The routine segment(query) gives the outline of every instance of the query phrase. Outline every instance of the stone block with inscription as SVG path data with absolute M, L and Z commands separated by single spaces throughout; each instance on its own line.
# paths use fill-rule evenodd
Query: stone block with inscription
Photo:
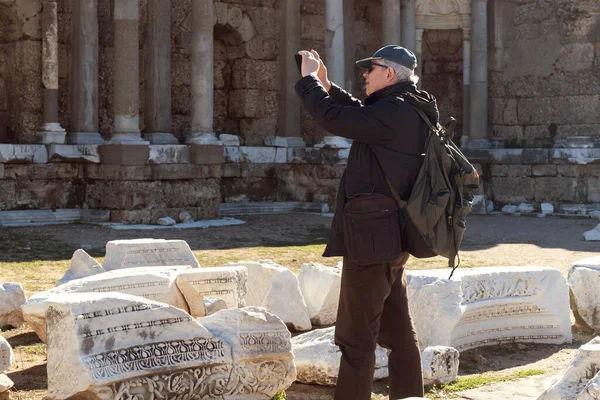
M 262 309 L 224 310 L 204 319 L 196 320 L 182 310 L 175 307 L 134 296 L 116 293 L 107 294 L 87 293 L 78 295 L 64 294 L 54 297 L 48 306 L 48 399 L 59 400 L 76 397 L 97 400 L 110 398 L 116 400 L 157 398 L 223 400 L 268 400 L 277 392 L 287 388 L 296 378 L 289 332 L 278 318 Z
M 245 261 L 240 261 L 236 263 L 230 263 L 226 266 L 242 266 L 248 268 L 248 289 L 246 297 L 246 305 L 264 307 L 269 311 L 275 314 L 293 329 L 299 331 L 311 330 L 312 326 L 305 300 L 300 289 L 298 280 L 295 274 L 286 268 L 274 263 L 270 260 L 264 260 L 259 262 Z
M 170 267 L 136 268 L 111 271 L 73 280 L 49 290 L 35 294 L 22 306 L 25 320 L 44 342 L 47 336 L 45 314 L 53 297 L 64 293 L 87 293 L 92 292 L 99 293 L 118 292 L 141 297 L 171 305 L 188 311 L 187 303 L 176 285 L 177 274 L 192 268 L 188 266 L 171 266 Z
M 574 303 L 574 314 L 582 319 L 589 326 L 597 332 L 600 332 L 600 295 L 599 291 L 600 275 L 600 256 L 578 260 L 572 264 L 568 274 L 568 280 Z
M 296 336 L 292 340 L 292 344 L 297 372 L 297 381 L 302 383 L 329 386 L 335 386 L 339 372 L 341 353 L 338 346 L 334 342 L 334 336 L 335 326 L 330 328 L 318 329 Z M 375 357 L 375 368 L 373 380 L 382 379 L 388 377 L 388 360 L 386 352 L 382 347 L 377 346 Z
M 460 351 L 483 346 L 512 342 L 558 344 L 568 343 L 572 340 L 569 301 L 569 290 L 566 280 L 558 269 L 530 266 L 521 267 L 495 267 L 460 269 L 455 272 L 454 280 L 461 280 L 461 306 L 462 314 L 458 322 L 451 331 L 450 346 Z
M 11 144 L 0 144 L 0 163 L 40 163 L 44 164 L 48 162 L 48 154 L 45 145 Z
M 158 266 L 185 265 L 190 265 L 195 268 L 200 267 L 188 244 L 183 240 L 145 239 L 134 239 L 132 240 L 119 240 L 109 241 L 106 246 L 106 254 L 103 266 L 107 271 L 117 269 L 137 267 Z
M 180 273 L 177 277 L 176 284 L 183 295 L 190 309 L 190 314 L 196 318 L 208 315 L 204 298 L 219 298 L 225 301 L 227 308 L 231 309 L 240 308 L 245 306 L 245 297 L 247 289 L 248 270 L 244 267 L 218 267 L 214 268 L 202 268 Z
M 72 280 L 82 278 L 101 273 L 106 272 L 104 268 L 83 249 L 79 249 L 74 252 L 70 262 L 70 267 L 59 281 L 60 285 Z
M 302 265 L 301 270 L 298 276 L 299 285 L 307 305 L 311 323 L 318 326 L 330 325 L 336 322 L 341 282 L 341 269 L 326 267 L 320 264 L 311 262 Z
M 0 328 L 9 327 L 17 328 L 21 326 L 24 320 L 21 307 L 26 301 L 25 291 L 20 283 L 8 282 L 4 283 L 0 283 Z
M 14 356 L 12 348 L 6 339 L 0 336 L 0 374 L 8 370 L 14 361 Z
M 566 400 L 570 399 L 585 400 L 594 400 L 600 398 L 600 337 L 596 337 L 579 348 L 578 352 L 569 365 L 558 377 L 551 386 L 538 397 L 537 400 Z

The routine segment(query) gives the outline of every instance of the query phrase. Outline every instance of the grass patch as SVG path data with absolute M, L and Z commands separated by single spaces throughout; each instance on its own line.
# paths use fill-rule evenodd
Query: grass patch
M 454 382 L 442 385 L 438 388 L 435 384 L 426 394 L 426 397 L 430 399 L 437 399 L 446 397 L 455 393 L 477 388 L 495 383 L 514 381 L 533 376 L 545 374 L 547 371 L 540 369 L 533 369 L 529 370 L 522 370 L 514 372 L 509 375 L 498 375 L 487 373 L 479 375 L 466 377 L 460 377 Z
M 285 391 L 281 391 L 276 394 L 275 395 L 271 400 L 286 400 L 286 393 Z
M 15 351 L 19 350 L 25 352 L 26 354 L 31 355 L 46 356 L 46 345 L 42 343 L 38 343 L 40 344 L 36 344 L 24 346 L 16 346 L 14 349 Z

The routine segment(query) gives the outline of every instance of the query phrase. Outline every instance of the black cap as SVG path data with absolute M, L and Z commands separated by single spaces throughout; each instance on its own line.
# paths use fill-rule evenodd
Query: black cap
M 416 67 L 417 61 L 416 57 L 413 52 L 403 47 L 394 45 L 388 45 L 381 48 L 374 53 L 372 57 L 367 58 L 356 61 L 357 66 L 362 69 L 369 69 L 371 62 L 371 60 L 381 58 L 394 62 L 412 70 Z

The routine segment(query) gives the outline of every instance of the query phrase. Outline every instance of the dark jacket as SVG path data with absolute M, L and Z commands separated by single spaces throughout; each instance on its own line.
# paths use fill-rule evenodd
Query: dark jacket
M 333 83 L 329 95 L 317 79 L 309 75 L 296 82 L 295 90 L 307 110 L 320 127 L 332 134 L 353 140 L 346 169 L 342 177 L 337 195 L 336 208 L 326 249 L 323 256 L 328 257 L 346 255 L 342 220 L 344 205 L 348 199 L 361 194 L 380 193 L 392 196 L 385 177 L 387 177 L 402 199 L 407 200 L 421 167 L 428 131 L 426 124 L 421 119 L 413 107 L 418 107 L 426 113 L 434 125 L 438 120 L 439 116 L 435 98 L 424 91 L 418 90 L 414 84 L 407 82 L 398 83 L 379 90 L 366 98 L 364 104 Z

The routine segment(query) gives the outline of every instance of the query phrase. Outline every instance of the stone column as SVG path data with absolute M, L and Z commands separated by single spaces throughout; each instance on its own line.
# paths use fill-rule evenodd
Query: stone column
M 471 34 L 471 51 L 470 64 L 471 68 L 470 79 L 470 101 L 469 138 L 468 147 L 473 148 L 489 148 L 488 133 L 488 44 L 487 19 L 487 0 L 472 0 L 471 7 L 471 18 L 472 23 Z
M 101 163 L 115 165 L 142 165 L 147 163 L 149 154 L 149 142 L 142 140 L 139 126 L 139 19 L 138 0 L 114 0 L 114 32 L 114 130 L 108 144 L 99 147 Z
M 344 4 L 342 0 L 325 0 L 325 62 L 327 66 L 329 79 L 339 85 L 343 85 L 345 81 L 344 72 L 345 47 L 344 42 Z M 346 139 L 334 136 L 327 133 L 322 142 L 315 147 L 346 148 L 352 145 Z
M 214 5 L 212 0 L 192 0 L 192 12 L 191 24 L 192 28 L 191 49 L 192 68 L 191 87 L 191 130 L 185 141 L 189 144 L 220 144 L 214 132 L 213 126 L 214 112 L 214 55 L 213 51 Z
M 99 133 L 98 94 L 98 33 L 97 0 L 72 0 L 72 21 L 71 25 L 72 57 L 70 80 L 70 123 L 67 141 L 72 144 L 96 144 L 104 142 Z
M 382 46 L 389 45 L 401 45 L 401 7 L 400 0 L 382 0 L 381 7 L 382 31 L 381 42 Z
M 470 110 L 470 78 L 471 68 L 470 61 L 471 52 L 470 29 L 471 28 L 465 27 L 462 29 L 463 35 L 463 109 L 462 128 L 461 145 L 465 145 L 469 141 Z
M 143 142 L 140 132 L 139 123 L 139 13 L 137 0 L 114 0 L 114 64 L 115 68 L 114 77 L 114 131 L 110 143 L 120 144 L 134 142 Z
M 170 34 L 171 28 L 171 0 L 148 0 L 148 17 L 147 28 L 148 34 L 147 39 L 146 82 L 145 131 L 144 138 L 154 144 L 177 144 L 177 139 L 171 133 L 171 38 Z
M 422 40 L 424 29 L 416 29 L 416 36 L 415 34 L 416 42 L 416 47 L 415 55 L 417 59 L 417 67 L 414 73 L 420 78 L 418 84 L 419 89 L 422 84 L 422 68 L 423 64 L 422 55 Z
M 401 31 L 402 46 L 416 53 L 416 0 L 401 0 Z
M 42 28 L 43 39 L 42 58 L 42 82 L 44 86 L 43 122 L 39 129 L 37 134 L 38 142 L 46 144 L 51 143 L 56 143 L 61 144 L 65 142 L 66 133 L 59 123 L 58 112 L 59 105 L 58 98 L 58 38 L 57 15 L 57 5 L 56 1 L 43 1 Z
M 277 137 L 277 142 L 288 147 L 306 147 L 301 137 L 300 102 L 294 90 L 294 83 L 301 78 L 295 60 L 294 55 L 300 48 L 300 37 L 301 33 L 300 16 L 300 0 L 287 0 L 280 3 L 280 10 L 281 14 L 279 19 L 281 22 L 279 46 L 279 85 L 280 89 L 278 95 L 279 107 L 277 131 L 281 137 Z

